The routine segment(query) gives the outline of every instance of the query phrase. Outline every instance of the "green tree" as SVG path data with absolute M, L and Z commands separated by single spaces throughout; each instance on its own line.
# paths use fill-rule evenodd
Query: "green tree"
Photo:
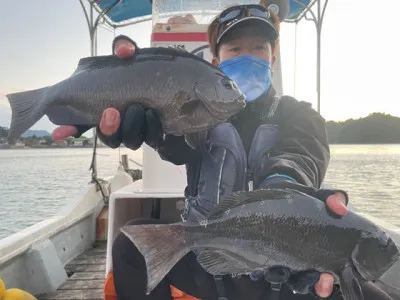
M 0 125 L 0 138 L 6 138 L 8 136 L 8 132 L 9 132 L 8 128 L 2 127 Z
M 47 136 L 43 137 L 43 138 L 45 142 L 44 144 L 48 146 L 50 146 L 53 142 L 53 140 L 51 136 Z
M 372 113 L 366 117 L 357 119 L 350 119 L 343 122 L 336 122 L 330 121 L 326 123 L 328 138 L 330 143 L 357 144 L 377 144 L 396 143 L 400 143 L 400 118 L 392 116 L 388 114 L 380 113 Z

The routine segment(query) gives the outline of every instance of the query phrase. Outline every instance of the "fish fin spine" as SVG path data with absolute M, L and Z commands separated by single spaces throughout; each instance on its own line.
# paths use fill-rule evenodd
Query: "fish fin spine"
M 223 213 L 227 210 L 245 204 L 256 202 L 263 200 L 278 200 L 289 199 L 293 197 L 293 193 L 289 190 L 279 189 L 259 189 L 252 191 L 240 191 L 232 193 L 232 194 L 221 199 L 220 203 L 213 209 L 209 215 L 209 219 L 214 219 L 219 217 Z

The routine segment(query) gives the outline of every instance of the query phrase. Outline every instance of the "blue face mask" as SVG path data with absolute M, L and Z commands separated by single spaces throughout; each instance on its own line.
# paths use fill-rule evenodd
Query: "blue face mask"
M 251 102 L 267 92 L 271 84 L 271 66 L 269 62 L 255 56 L 249 55 L 242 55 L 222 62 L 219 64 L 219 68 L 238 85 L 240 90 L 245 94 L 247 102 Z

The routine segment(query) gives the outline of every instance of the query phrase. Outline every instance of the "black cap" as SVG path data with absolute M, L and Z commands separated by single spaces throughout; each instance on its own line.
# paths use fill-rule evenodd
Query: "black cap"
M 240 24 L 243 25 L 243 22 L 258 22 L 260 26 L 264 26 L 266 31 L 266 35 L 270 36 L 271 41 L 276 41 L 279 37 L 279 33 L 274 25 L 273 21 L 270 18 L 268 19 L 262 17 L 252 16 L 245 16 L 241 17 L 238 17 L 227 23 L 222 25 L 223 27 L 221 30 L 221 32 L 218 37 L 216 43 L 216 45 L 218 45 L 225 34 L 235 27 Z

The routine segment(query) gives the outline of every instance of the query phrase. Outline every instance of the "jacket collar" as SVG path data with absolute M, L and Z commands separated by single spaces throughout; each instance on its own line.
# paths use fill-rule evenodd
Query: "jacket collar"
M 276 96 L 276 89 L 275 89 L 272 84 L 269 89 L 266 93 L 262 95 L 258 98 L 251 102 L 247 103 L 246 102 L 246 107 L 248 106 L 250 110 L 255 111 L 261 111 L 268 107 L 272 104 L 273 100 Z
M 241 111 L 237 114 L 230 118 L 230 121 L 233 121 L 245 115 L 252 115 L 260 120 L 264 120 L 267 116 L 273 103 L 276 98 L 277 93 L 275 88 L 271 85 L 267 93 L 263 94 L 258 98 L 251 102 L 246 103 L 246 107 Z

